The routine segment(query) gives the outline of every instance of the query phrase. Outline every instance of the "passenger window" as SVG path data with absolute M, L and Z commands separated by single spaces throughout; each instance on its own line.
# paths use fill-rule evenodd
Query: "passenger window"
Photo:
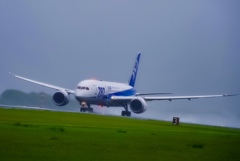
M 86 87 L 86 90 L 89 90 L 89 87 Z

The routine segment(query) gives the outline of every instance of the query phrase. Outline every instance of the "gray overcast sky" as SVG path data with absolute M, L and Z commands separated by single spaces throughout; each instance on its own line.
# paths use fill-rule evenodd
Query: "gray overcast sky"
M 54 91 L 16 79 L 9 75 L 8 71 L 33 79 L 73 89 L 80 80 L 94 78 L 112 81 L 127 82 L 130 76 L 136 54 L 142 51 L 142 57 L 140 65 L 136 87 L 139 92 L 171 92 L 177 95 L 240 93 L 240 62 L 240 18 L 240 0 L 205 0 L 197 1 L 187 0 L 141 1 L 137 0 L 109 1 L 48 0 L 38 1 L 24 0 L 18 1 L 0 0 L 0 69 L 1 79 L 0 92 L 10 88 L 22 90 L 28 92 L 33 91 L 54 93 Z M 138 116 L 157 119 L 169 120 L 174 116 L 179 116 L 181 120 L 187 122 L 240 127 L 240 100 L 238 96 L 226 98 L 203 99 L 188 101 L 183 100 L 170 102 L 166 101 L 149 102 L 149 109 L 143 114 Z M 104 109 L 114 113 L 120 114 L 121 109 Z

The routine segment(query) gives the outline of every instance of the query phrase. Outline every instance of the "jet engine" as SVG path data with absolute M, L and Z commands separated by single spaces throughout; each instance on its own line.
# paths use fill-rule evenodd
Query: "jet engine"
M 56 104 L 58 106 L 63 106 L 69 103 L 69 94 L 65 91 L 59 91 L 55 93 L 52 98 L 55 105 Z
M 137 114 L 139 114 L 145 112 L 147 108 L 147 104 L 145 100 L 141 97 L 137 97 L 136 99 L 131 100 L 130 105 L 129 103 L 131 111 Z

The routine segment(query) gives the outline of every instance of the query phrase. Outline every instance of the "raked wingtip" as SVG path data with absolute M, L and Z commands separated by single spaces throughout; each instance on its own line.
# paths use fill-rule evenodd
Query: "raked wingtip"
M 14 76 L 16 75 L 10 72 L 9 73 L 9 74 Z

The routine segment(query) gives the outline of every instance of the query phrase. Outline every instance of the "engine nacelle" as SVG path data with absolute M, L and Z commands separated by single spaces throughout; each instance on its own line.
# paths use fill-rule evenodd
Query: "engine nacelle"
M 136 99 L 131 100 L 130 105 L 129 103 L 131 111 L 137 114 L 139 114 L 145 112 L 147 108 L 147 104 L 145 100 L 141 97 L 137 97 Z
M 52 98 L 55 105 L 56 104 L 58 106 L 63 106 L 69 103 L 69 94 L 65 91 L 59 91 L 55 93 Z

